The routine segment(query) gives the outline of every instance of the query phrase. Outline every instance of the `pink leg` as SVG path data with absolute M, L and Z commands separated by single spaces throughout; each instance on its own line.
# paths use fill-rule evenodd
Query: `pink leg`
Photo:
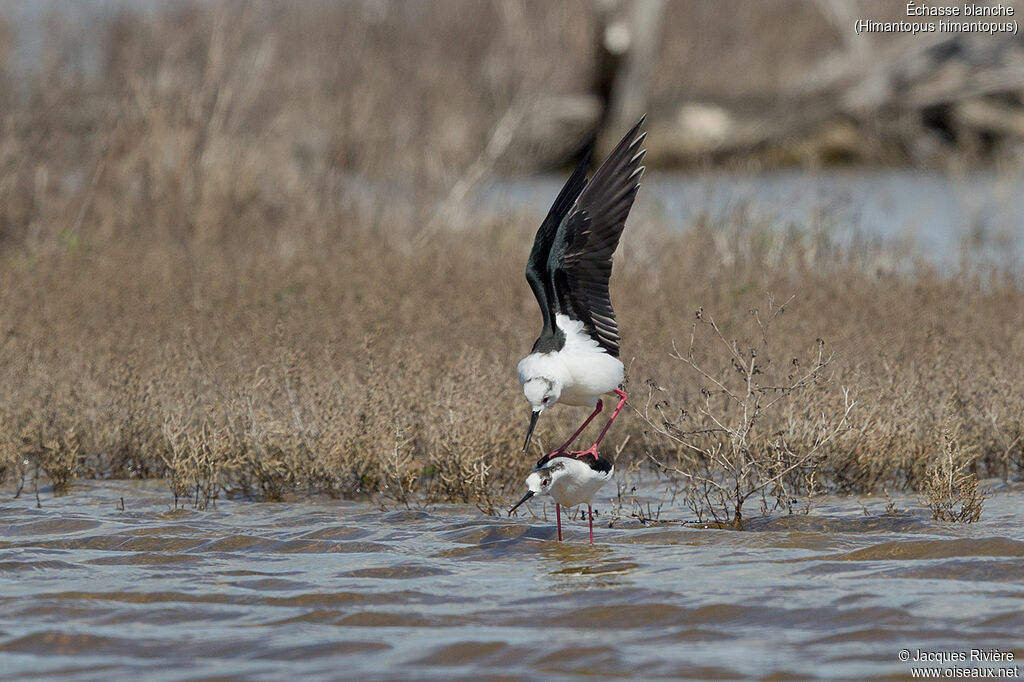
M 561 526 L 560 505 L 556 502 L 556 513 L 557 527 L 558 541 L 562 542 L 562 530 Z
M 592 510 L 590 505 L 588 503 L 589 533 L 590 531 L 590 544 L 593 544 L 593 515 Z
M 570 438 L 557 449 L 549 453 L 546 457 L 550 458 L 556 455 L 565 453 L 567 449 L 586 427 L 603 409 L 603 402 L 599 399 L 593 411 L 589 416 Z
M 599 444 L 604 437 L 612 423 L 615 419 L 625 404 L 628 396 L 625 392 L 619 389 L 613 390 L 619 397 L 619 402 L 608 421 L 602 430 L 594 444 L 587 450 L 569 453 L 576 457 L 581 457 L 587 455 L 591 455 L 598 460 L 598 453 L 597 449 Z

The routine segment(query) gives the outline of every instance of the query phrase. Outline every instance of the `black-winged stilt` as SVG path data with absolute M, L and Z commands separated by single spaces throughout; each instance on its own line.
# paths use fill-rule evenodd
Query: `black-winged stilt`
M 543 456 L 526 479 L 528 491 L 509 511 L 509 515 L 521 505 L 535 495 L 550 495 L 556 504 L 556 512 L 558 541 L 563 540 L 562 535 L 560 506 L 572 507 L 583 503 L 587 503 L 590 537 L 590 542 L 593 543 L 593 514 L 590 503 L 596 493 L 614 475 L 614 465 L 603 457 L 580 459 L 571 455 L 558 455 L 554 457 Z
M 598 460 L 597 446 L 626 402 L 627 394 L 618 388 L 624 377 L 624 367 L 619 358 L 619 332 L 608 292 L 613 255 L 639 187 L 645 150 L 640 149 L 647 133 L 638 133 L 645 119 L 641 118 L 619 143 L 588 182 L 586 176 L 590 158 L 589 151 L 563 187 L 537 233 L 526 268 L 526 277 L 542 311 L 543 329 L 530 354 L 520 361 L 516 370 L 525 395 L 533 409 L 523 452 L 527 450 L 540 413 L 557 403 L 593 408 L 592 413 L 569 439 L 546 457 L 566 454 L 573 441 L 602 410 L 601 394 L 614 391 L 620 400 L 594 444 L 589 449 L 572 453 L 576 456 L 591 455 Z

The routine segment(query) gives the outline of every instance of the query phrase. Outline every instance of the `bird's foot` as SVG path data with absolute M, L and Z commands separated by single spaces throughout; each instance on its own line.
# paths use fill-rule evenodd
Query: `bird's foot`
M 551 458 L 564 455 L 571 454 L 564 447 L 550 452 L 541 459 L 542 462 Z
M 588 456 L 592 456 L 595 460 L 599 459 L 597 448 L 597 444 L 596 443 L 586 450 L 569 452 L 568 455 L 579 459 Z

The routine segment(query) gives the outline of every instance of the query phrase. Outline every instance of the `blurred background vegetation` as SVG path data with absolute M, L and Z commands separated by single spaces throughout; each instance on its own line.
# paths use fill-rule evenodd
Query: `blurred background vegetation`
M 377 203 L 376 194 L 388 194 L 376 211 L 422 211 L 420 224 L 458 209 L 472 189 L 493 175 L 528 174 L 565 166 L 595 134 L 603 144 L 645 112 L 649 114 L 649 165 L 750 170 L 864 163 L 962 171 L 966 167 L 1016 167 L 1024 138 L 1024 49 L 1012 34 L 853 34 L 854 20 L 901 18 L 902 5 L 877 0 L 738 2 L 9 2 L 0 14 L 0 243 L 38 244 L 88 235 L 92 239 L 185 229 L 191 234 L 223 231 L 228 223 L 208 213 L 230 205 L 236 211 L 260 212 L 258 223 L 270 228 L 311 218 L 323 203 Z M 102 207 L 110 201 L 123 209 L 108 216 Z M 360 192 L 372 192 L 374 201 L 358 202 Z
M 484 211 L 480 189 L 507 179 L 561 171 L 594 136 L 600 147 L 647 111 L 649 177 L 852 167 L 894 167 L 956 175 L 982 169 L 997 181 L 1018 181 L 1024 134 L 1024 45 L 1011 34 L 854 35 L 855 19 L 900 20 L 904 4 L 881 1 L 523 1 L 93 2 L 8 2 L 0 10 L 0 476 L 22 485 L 41 471 L 59 488 L 82 476 L 167 477 L 175 494 L 204 504 L 227 492 L 275 500 L 294 491 L 472 502 L 491 512 L 528 469 L 517 449 L 524 412 L 512 368 L 531 343 L 538 316 L 520 270 L 543 204 Z M 674 463 L 676 471 L 707 467 L 715 436 L 681 444 L 667 436 L 700 432 L 701 379 L 669 356 L 673 339 L 689 339 L 694 310 L 703 305 L 733 339 L 767 298 L 796 299 L 770 342 L 778 367 L 813 355 L 823 337 L 837 356 L 803 396 L 759 425 L 761 452 L 806 463 L 772 485 L 778 500 L 818 490 L 920 489 L 941 456 L 955 469 L 1011 477 L 1024 465 L 1020 269 L 963 262 L 943 270 L 911 253 L 895 268 L 896 244 L 840 240 L 821 224 L 770 226 L 740 211 L 725 219 L 666 220 L 640 198 L 612 284 L 643 419 L 625 417 L 612 435 L 622 461 Z M 734 367 L 709 341 L 700 364 L 714 376 Z M 537 441 L 555 440 L 577 416 L 568 409 Z M 820 424 L 834 416 L 839 433 L 822 453 Z M 858 407 L 847 415 L 842 388 L 852 388 Z M 651 415 L 671 402 L 677 411 L 654 421 Z

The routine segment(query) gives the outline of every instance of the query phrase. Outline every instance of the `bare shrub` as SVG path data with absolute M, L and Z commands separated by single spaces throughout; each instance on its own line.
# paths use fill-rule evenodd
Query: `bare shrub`
M 945 430 L 942 435 L 943 452 L 926 471 L 922 493 L 923 501 L 931 511 L 932 519 L 938 521 L 971 523 L 979 521 L 988 492 L 979 488 L 979 483 L 975 474 L 967 470 L 977 457 L 977 447 L 964 447 L 959 441 L 956 431 Z
M 163 432 L 169 446 L 166 452 L 161 454 L 161 459 L 166 469 L 165 476 L 174 499 L 174 508 L 177 509 L 181 499 L 187 499 L 192 488 L 192 482 L 189 452 L 186 437 L 186 426 L 179 421 L 173 421 L 170 417 L 163 423 Z
M 197 424 L 185 426 L 168 421 L 164 422 L 164 433 L 170 446 L 168 454 L 163 455 L 163 461 L 168 470 L 169 483 L 176 507 L 181 499 L 191 499 L 193 508 L 204 509 L 215 504 L 223 483 L 219 476 L 223 463 L 222 459 L 217 456 L 215 448 L 216 438 L 207 421 L 199 420 Z
M 9 416 L 0 412 L 0 485 L 6 482 L 9 477 L 16 476 L 22 464 L 20 444 L 13 430 L 8 423 Z
M 28 416 L 20 434 L 20 455 L 32 466 L 40 467 L 49 478 L 55 494 L 64 494 L 69 491 L 74 480 L 78 477 L 82 454 L 80 431 L 73 411 L 62 406 L 45 408 Z
M 652 505 L 650 501 L 639 498 L 637 493 L 641 490 L 643 474 L 640 464 L 647 464 L 639 459 L 626 459 L 621 454 L 630 441 L 628 436 L 617 446 L 613 460 L 618 463 L 615 473 L 616 492 L 608 518 L 608 526 L 613 527 L 619 520 L 631 518 L 645 524 L 659 521 L 665 502 L 670 498 L 675 499 L 676 488 L 663 487 L 663 496 L 658 504 Z
M 701 384 L 701 400 L 692 412 L 684 407 L 674 408 L 667 400 L 653 401 L 656 387 L 652 385 L 647 406 L 637 413 L 661 436 L 678 446 L 676 463 L 668 464 L 651 456 L 657 466 L 680 477 L 686 503 L 702 522 L 705 517 L 743 529 L 743 505 L 757 495 L 763 512 L 790 508 L 800 494 L 809 500 L 818 489 L 818 469 L 825 448 L 848 429 L 848 418 L 854 405 L 844 388 L 844 410 L 834 414 L 815 416 L 815 397 L 812 390 L 829 383 L 825 372 L 833 358 L 825 354 L 823 341 L 819 338 L 808 362 L 792 354 L 788 363 L 778 363 L 781 354 L 770 339 L 771 324 L 786 310 L 786 304 L 778 305 L 769 297 L 766 316 L 752 308 L 753 334 L 742 341 L 727 338 L 713 318 L 702 309 L 697 312 L 686 354 L 675 349 L 671 357 L 693 369 Z M 696 361 L 695 350 L 699 331 L 706 332 L 708 341 L 723 348 L 728 365 L 708 366 Z

